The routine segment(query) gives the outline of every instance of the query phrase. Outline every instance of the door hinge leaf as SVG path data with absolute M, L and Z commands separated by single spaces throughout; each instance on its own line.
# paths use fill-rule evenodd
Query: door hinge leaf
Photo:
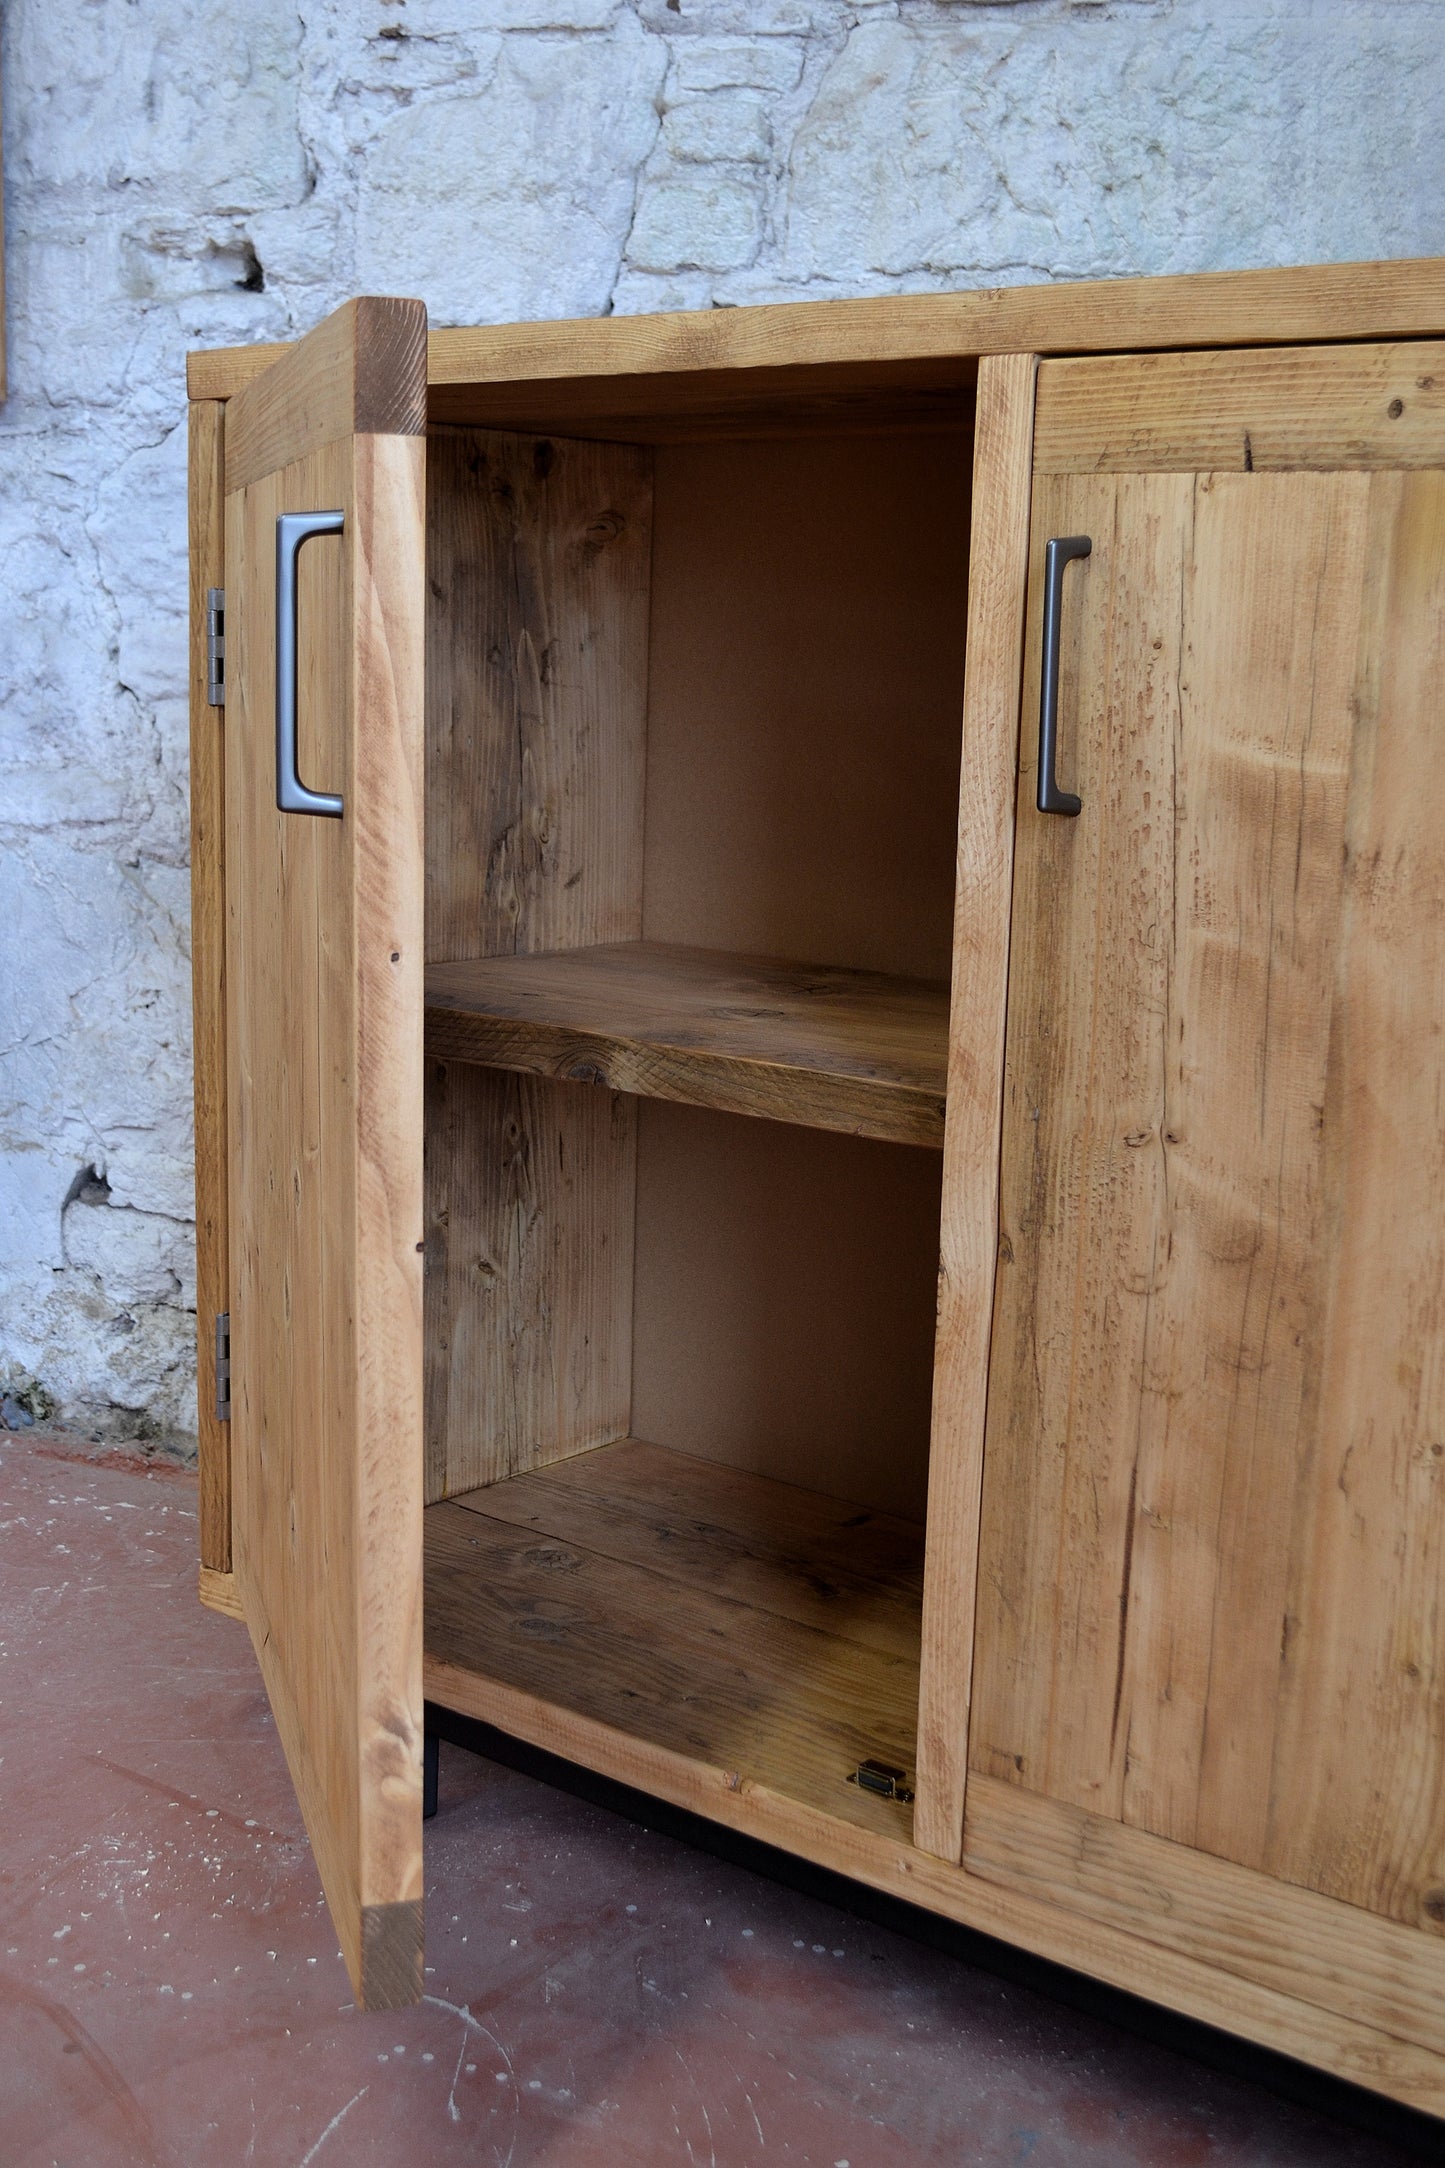
M 225 706 L 225 589 L 209 587 L 207 594 L 207 701 L 212 706 Z
M 217 1314 L 215 1320 L 215 1413 L 217 1421 L 229 1421 L 231 1416 L 230 1361 L 230 1325 L 229 1312 Z

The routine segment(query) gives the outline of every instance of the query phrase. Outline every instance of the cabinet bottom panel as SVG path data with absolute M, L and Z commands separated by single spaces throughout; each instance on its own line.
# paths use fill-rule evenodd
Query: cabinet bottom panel
M 427 1658 L 600 1722 L 640 1742 L 723 1768 L 735 1786 L 756 1782 L 857 1826 L 907 1840 L 911 1833 L 909 1797 L 916 1740 L 923 1530 L 854 1504 L 628 1438 L 576 1458 L 438 1503 L 426 1511 L 425 1621 Z

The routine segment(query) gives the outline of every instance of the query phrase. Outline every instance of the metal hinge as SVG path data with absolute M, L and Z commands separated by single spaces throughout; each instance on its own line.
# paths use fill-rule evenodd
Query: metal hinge
M 225 589 L 210 587 L 207 591 L 207 701 L 214 706 L 225 706 Z
M 901 1768 L 870 1758 L 860 1763 L 847 1780 L 862 1789 L 882 1798 L 904 1802 L 912 1801 L 914 1794 L 907 1780 L 907 1772 Z
M 230 1320 L 228 1312 L 217 1314 L 215 1320 L 215 1414 L 218 1421 L 229 1421 L 231 1416 L 230 1365 Z

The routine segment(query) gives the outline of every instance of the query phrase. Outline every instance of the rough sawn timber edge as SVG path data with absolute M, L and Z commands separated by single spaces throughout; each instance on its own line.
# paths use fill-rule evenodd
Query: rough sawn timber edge
M 978 289 L 961 293 L 764 304 L 741 308 L 435 330 L 428 337 L 427 381 L 432 385 L 737 370 L 911 362 L 1010 352 L 1083 353 L 1178 347 L 1331 342 L 1445 334 L 1445 257 Z M 186 379 L 191 399 L 230 397 L 293 348 L 286 343 L 192 351 Z
M 924 1603 L 915 1842 L 941 1859 L 957 1863 L 962 1851 L 984 1439 L 999 1223 L 999 1194 L 1019 726 L 1031 503 L 1036 355 L 989 357 L 980 367 L 974 483 L 974 521 L 963 713 L 963 774 L 970 779 L 959 821 Z
M 216 1413 L 215 1318 L 229 1309 L 228 1135 L 225 982 L 225 709 L 208 703 L 207 593 L 210 587 L 224 588 L 224 404 L 205 400 L 190 407 L 188 471 L 190 808 L 196 1248 L 197 1413 L 199 1492 L 199 1541 L 202 1569 L 229 1575 L 231 1564 L 231 1479 L 229 1426 Z

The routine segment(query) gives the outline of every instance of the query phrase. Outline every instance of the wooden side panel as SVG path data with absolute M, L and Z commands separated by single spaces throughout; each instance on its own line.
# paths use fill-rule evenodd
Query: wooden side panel
M 429 963 L 555 950 L 637 938 L 641 931 L 643 786 L 651 529 L 651 455 L 634 447 L 450 430 L 432 432 L 428 484 L 427 747 L 428 764 L 426 938 Z
M 428 1502 L 544 1465 L 626 1435 L 631 1411 L 631 1336 L 637 1101 L 596 1088 L 454 1063 L 432 1063 L 427 1080 L 427 1276 L 426 1495 Z
M 228 497 L 227 966 L 232 1172 L 233 1529 L 235 1577 L 357 1999 L 370 2008 L 414 1999 L 421 1986 L 421 1391 L 422 643 L 424 442 L 416 436 L 342 436 Z M 344 795 L 342 820 L 279 815 L 275 803 L 274 687 L 275 521 L 280 511 L 340 507 L 346 532 L 309 545 L 300 558 L 300 768 L 309 782 Z
M 637 938 L 641 928 L 643 787 L 651 516 L 651 456 L 632 447 L 438 430 L 430 439 L 427 545 L 427 956 L 435 962 L 524 954 Z M 427 1092 L 427 1497 L 429 1501 L 624 1435 L 629 1425 L 635 1107 L 605 1094 L 433 1065 Z
M 229 1574 L 231 1566 L 230 1427 L 216 1416 L 215 1318 L 229 1309 L 228 1144 L 226 1082 L 225 882 L 225 709 L 208 704 L 207 589 L 224 586 L 224 404 L 205 400 L 189 408 L 188 512 L 191 913 L 194 1132 L 195 1136 L 199 1545 L 202 1567 Z
M 1445 1241 L 1428 1203 L 1445 1175 L 1438 1102 L 1445 1026 L 1445 850 L 1429 811 L 1445 593 L 1445 476 L 1361 472 L 1039 476 L 1034 499 L 1034 566 L 1049 533 L 1091 533 L 1094 555 L 1068 575 L 1062 684 L 1063 778 L 1085 801 L 1073 823 L 1036 815 L 1030 743 L 1021 766 L 1002 1190 L 1003 1245 L 990 1391 L 972 1768 L 998 1781 L 1437 1934 L 1445 1908 L 1445 1663 L 1435 1618 L 1445 1537 Z
M 1000 1102 L 1009 975 L 1009 920 L 1014 850 L 1014 801 L 1028 552 L 1036 356 L 1024 354 L 983 360 L 979 373 L 968 627 L 965 667 L 949 1060 L 928 1510 L 915 1841 L 943 1859 L 958 1859 L 962 1835 L 989 1342 L 997 1251 Z

